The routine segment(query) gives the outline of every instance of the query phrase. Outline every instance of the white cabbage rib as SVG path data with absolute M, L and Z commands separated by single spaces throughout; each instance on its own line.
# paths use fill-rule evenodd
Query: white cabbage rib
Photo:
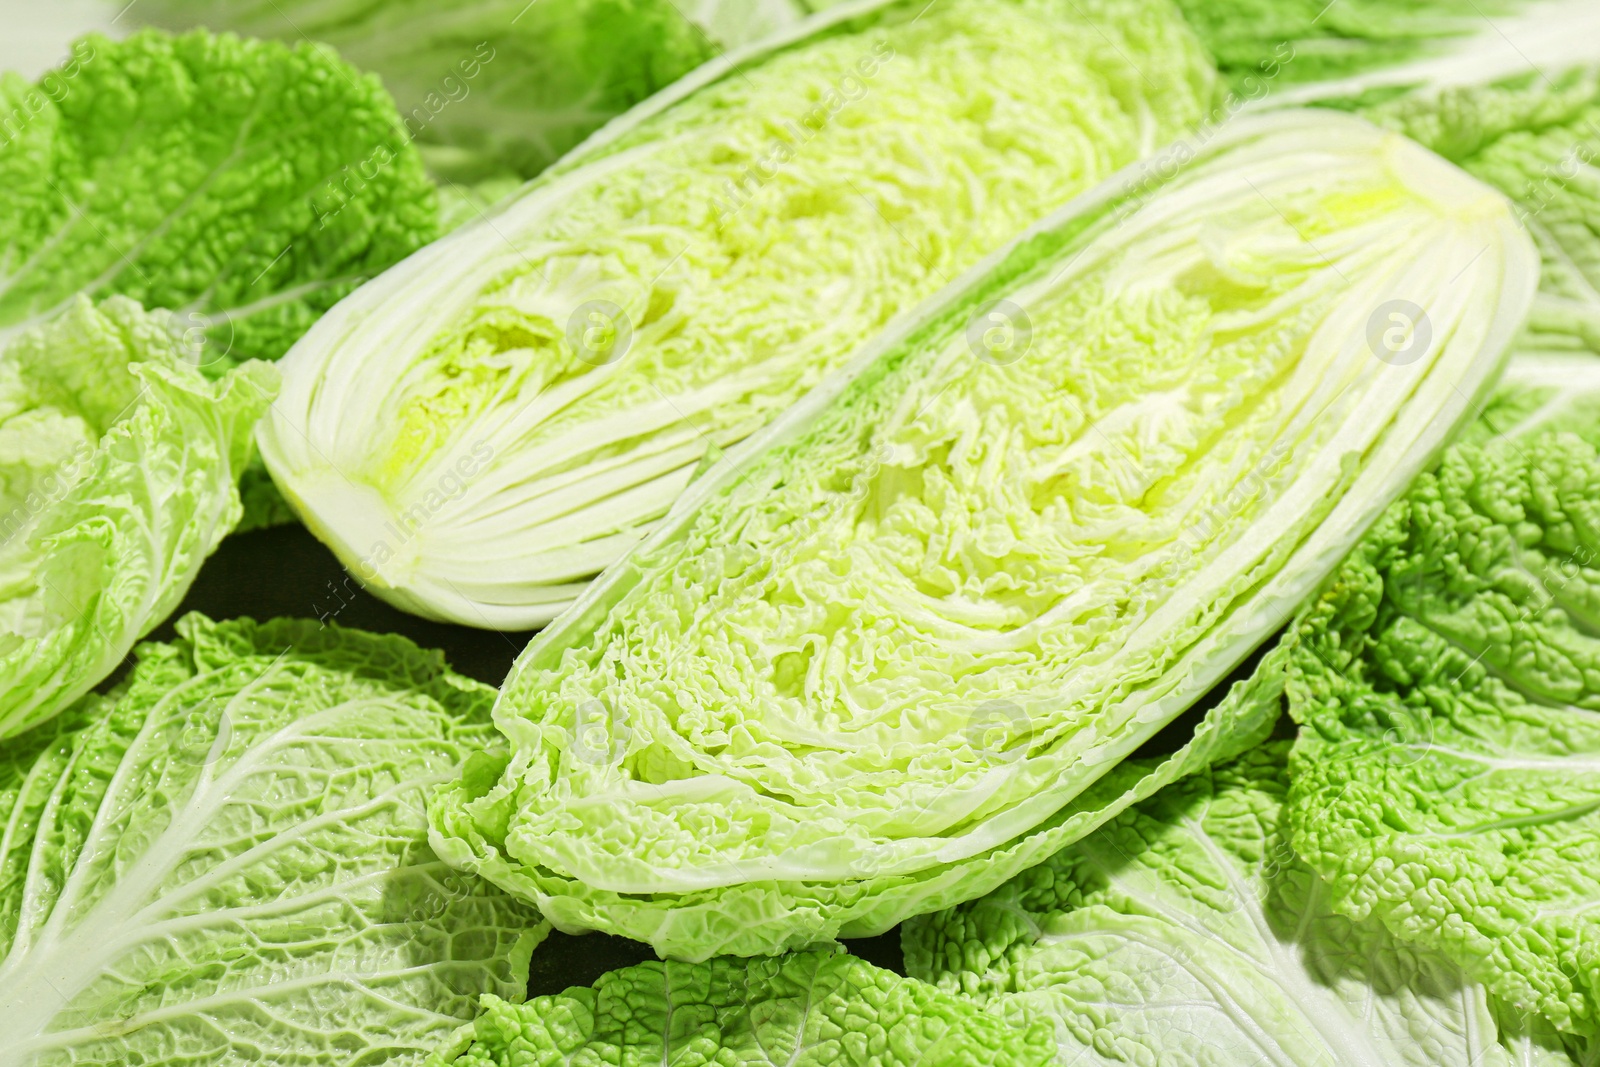
M 925 2 L 849 4 L 767 50 L 720 65 L 608 130 L 498 214 L 437 243 L 366 286 L 318 323 L 283 363 L 286 389 L 260 435 L 265 460 L 298 513 L 375 592 L 407 610 L 468 625 L 517 630 L 547 622 L 663 516 L 706 456 L 738 442 L 779 414 L 890 321 L 1073 195 L 1193 127 L 1211 104 L 1215 76 L 1177 12 L 1151 0 L 947 0 L 918 16 Z M 616 361 L 580 358 L 568 326 L 595 300 L 622 310 L 631 342 Z
M 837 402 L 808 401 L 696 483 L 667 524 L 530 644 L 497 701 L 496 723 L 515 745 L 502 785 L 482 798 L 445 794 L 434 820 L 460 838 L 441 847 L 533 898 L 556 924 L 609 928 L 690 955 L 662 908 L 781 894 L 824 899 L 819 930 L 797 931 L 775 906 L 708 951 L 740 951 L 897 918 L 871 906 L 880 888 L 969 866 L 980 893 L 989 857 L 1035 831 L 1202 694 L 1277 627 L 1441 445 L 1495 375 L 1537 285 L 1538 258 L 1503 197 L 1407 140 L 1346 116 L 1303 111 L 1238 122 L 1173 182 L 1131 176 L 1047 224 L 994 273 L 977 277 L 847 386 Z M 967 326 L 1001 293 L 1031 318 L 1032 342 L 1017 361 L 994 366 L 975 357 Z M 1431 338 L 1400 358 L 1379 359 L 1368 335 L 1392 300 L 1408 300 L 1425 314 Z

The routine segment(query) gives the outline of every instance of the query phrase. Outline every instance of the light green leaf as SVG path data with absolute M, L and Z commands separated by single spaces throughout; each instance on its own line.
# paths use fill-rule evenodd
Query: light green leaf
M 70 61 L 31 86 L 13 74 L 0 75 L 0 311 L 0 336 L 50 319 L 81 293 L 97 300 L 117 293 L 176 313 L 200 364 L 215 372 L 249 358 L 277 359 L 326 310 L 365 280 L 432 239 L 438 230 L 435 194 L 384 90 L 326 50 L 197 33 L 175 38 L 149 30 L 117 42 L 93 35 L 78 42 Z
M 1559 24 L 1583 10 L 1584 3 L 1517 0 L 1302 0 L 1238 0 L 1227 4 L 1210 0 L 1175 0 L 1236 94 L 1249 100 L 1296 89 L 1309 94 L 1324 94 L 1328 89 L 1307 83 L 1326 82 L 1340 88 L 1368 82 L 1388 84 L 1418 69 L 1430 70 L 1461 61 L 1461 56 L 1479 49 L 1512 56 L 1519 47 L 1540 59 L 1536 45 L 1523 38 L 1526 31 Z
M 249 362 L 212 380 L 192 365 L 171 316 L 145 313 L 131 301 L 114 297 L 97 308 L 82 298 L 52 324 L 21 336 L 0 357 L 0 737 L 12 737 L 60 711 L 112 672 L 135 642 L 176 608 L 204 560 L 240 517 L 237 477 L 251 454 L 251 431 L 276 392 L 277 374 L 268 364 Z
M 130 16 L 176 30 L 202 26 L 295 43 L 308 39 L 330 44 L 359 69 L 377 74 L 394 97 L 405 125 L 445 184 L 480 181 L 501 172 L 533 178 L 611 118 L 668 85 L 723 50 L 764 37 L 797 21 L 804 11 L 795 0 L 464 0 L 445 5 L 419 0 L 142 0 Z
M 178 642 L 142 646 L 133 675 L 108 698 L 91 696 L 57 722 L 4 744 L 0 767 L 0 1062 L 19 1067 L 192 1063 L 218 1067 L 269 1062 L 279 1067 L 417 1064 L 474 1013 L 477 994 L 520 996 L 530 952 L 543 933 L 536 914 L 482 882 L 449 870 L 427 847 L 424 794 L 488 740 L 486 715 L 494 690 L 449 673 L 440 657 L 404 641 L 297 621 L 214 623 L 193 614 L 180 621 Z
M 1181 1063 L 1212 1067 L 1283 1065 L 1510 1067 L 1512 1063 L 1537 1063 L 1541 1049 L 1566 1064 L 1565 1053 L 1520 1038 L 1501 1045 L 1486 993 L 1438 953 L 1405 945 L 1374 922 L 1355 923 L 1332 910 L 1326 886 L 1294 855 L 1283 820 L 1287 745 L 1276 741 L 1230 763 L 1183 780 L 979 900 L 907 922 L 902 933 L 909 973 L 973 1000 L 1016 1026 L 1054 1024 L 1060 1064 Z
M 1271 97 L 1279 105 L 1303 106 L 1311 103 L 1346 108 L 1368 108 L 1398 98 L 1470 88 L 1531 75 L 1553 79 L 1566 69 L 1600 60 L 1600 9 L 1587 0 L 1409 0 L 1399 5 L 1378 0 L 1342 0 L 1316 8 L 1316 0 L 1249 0 L 1249 5 L 1221 15 L 1221 36 L 1238 46 L 1232 70 L 1248 72 L 1251 53 L 1275 60 L 1283 41 L 1295 51 L 1284 84 L 1272 86 Z M 1284 36 L 1259 32 L 1274 26 L 1283 26 Z M 1190 11 L 1204 0 L 1177 0 Z M 1282 9 L 1266 15 L 1261 8 Z

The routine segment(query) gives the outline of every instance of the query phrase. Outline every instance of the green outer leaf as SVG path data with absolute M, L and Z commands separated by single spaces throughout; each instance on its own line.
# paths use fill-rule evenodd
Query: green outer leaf
M 243 514 L 231 533 L 240 534 L 261 529 L 298 523 L 298 518 L 276 487 L 256 453 L 241 474 L 239 488 Z
M 1255 100 L 1288 87 L 1367 74 L 1381 76 L 1431 60 L 1449 58 L 1478 45 L 1503 43 L 1490 19 L 1514 18 L 1519 30 L 1524 22 L 1569 22 L 1583 4 L 1546 0 L 1336 0 L 1232 0 L 1173 0 L 1213 59 L 1223 79 L 1238 100 Z M 843 0 L 809 0 L 813 10 L 837 7 Z
M 923 1067 L 930 1065 L 1013 1067 L 1048 1064 L 1055 1049 L 1047 1026 L 1012 1028 L 965 1001 L 833 950 L 814 950 L 780 957 L 749 960 L 720 958 L 697 964 L 650 962 L 608 973 L 592 989 L 576 987 L 517 1006 L 486 996 L 468 1049 L 432 1057 L 428 1067 L 547 1067 L 601 1063 L 629 1067 L 699 1067 L 708 1063 L 731 1067 Z
M 219 1067 L 269 1061 L 279 1067 L 415 1064 L 473 1014 L 478 993 L 520 996 L 532 948 L 544 934 L 536 914 L 476 879 L 450 872 L 425 846 L 425 791 L 487 742 L 492 689 L 450 673 L 440 656 L 403 640 L 292 620 L 215 622 L 193 614 L 179 621 L 176 643 L 142 645 L 133 674 L 108 698 L 90 697 L 57 722 L 5 745 L 0 770 L 0 1060 L 17 1067 L 190 1063 Z
M 1327 890 L 1291 849 L 1281 813 L 1288 786 L 1286 743 L 1274 741 L 1226 765 L 1188 777 L 986 896 L 953 909 L 912 919 L 902 929 L 908 973 L 973 1000 L 1016 1025 L 1054 1023 L 1060 1063 L 1181 1063 L 1215 1067 L 1257 1064 L 1357 1067 L 1459 1065 L 1510 1067 L 1513 1058 L 1499 1043 L 1486 995 L 1440 954 L 1399 943 L 1375 922 L 1355 923 L 1331 910 Z
M 277 359 L 327 309 L 366 280 L 433 239 L 438 229 L 436 196 L 390 100 L 375 78 L 358 74 L 328 50 L 196 33 L 178 37 L 147 30 L 119 42 L 92 35 L 78 42 L 72 60 L 30 87 L 14 75 L 0 75 L 0 334 L 45 320 L 82 292 L 97 300 L 115 293 L 176 311 L 194 343 L 197 361 L 216 372 L 249 358 Z
M 446 5 L 413 0 L 144 0 L 131 15 L 174 30 L 200 26 L 297 43 L 307 38 L 332 45 L 355 66 L 382 77 L 408 127 L 446 183 L 478 181 L 500 171 L 533 178 L 611 118 L 673 82 L 725 48 L 740 46 L 796 21 L 804 13 L 790 0 L 693 3 L 687 0 L 467 0 Z
M 665 524 L 525 650 L 496 703 L 496 722 L 514 748 L 501 782 L 443 789 L 430 809 L 439 853 L 528 897 L 560 928 L 623 932 L 677 958 L 770 951 L 881 931 L 907 915 L 976 895 L 1093 827 L 1072 816 L 1074 799 L 1207 690 L 1282 623 L 1437 448 L 1494 374 L 1533 287 L 1533 251 L 1498 198 L 1409 144 L 1350 118 L 1290 114 L 1234 124 L 1175 179 L 1162 162 L 1078 202 L 860 356 L 857 363 L 693 483 Z M 1388 367 L 1354 336 L 1389 283 L 1368 290 L 1368 271 L 1401 272 L 1451 344 L 1437 369 Z M 1232 314 L 1248 277 L 1325 292 L 1337 292 L 1260 351 L 1244 339 L 1205 358 L 1214 315 Z M 1270 392 L 1293 373 L 1251 360 L 1287 359 L 1342 403 L 1289 429 L 1224 427 L 1231 402 L 1171 399 L 1210 380 L 1264 383 L 1252 413 L 1308 410 Z M 964 335 L 977 310 L 1001 295 L 1031 310 L 1036 342 L 1015 365 L 974 371 Z M 1380 212 L 1346 222 L 1396 246 L 1347 245 L 1332 210 L 1287 190 L 1310 166 L 1349 204 Z M 1427 293 L 1461 272 L 1451 248 L 1482 248 L 1482 302 L 1451 288 L 1472 323 Z M 1216 541 L 1197 545 L 1178 531 L 1198 529 L 1189 473 L 1214 469 L 1247 482 L 1212 485 Z M 1107 437 L 1138 426 L 1123 448 L 1160 456 L 1157 440 L 1223 443 L 1225 453 L 1129 464 Z M 1289 210 L 1351 256 L 1337 275 L 1277 212 Z M 1058 604 L 1094 603 L 1101 580 L 1109 602 L 1132 605 L 1117 621 L 1042 615 Z M 995 700 L 1017 708 L 998 745 L 971 734 Z M 1102 277 L 1137 278 L 1148 241 L 1161 242 L 1151 285 L 1101 291 Z M 1166 414 L 1210 412 L 1218 426 L 1145 425 L 1145 404 Z M 1456 205 L 1409 212 L 1397 174 Z M 1093 457 L 1056 482 L 1034 473 L 1054 452 Z M 1274 554 L 1235 576 L 1227 545 L 1271 546 Z M 1133 585 L 1073 560 L 1132 560 Z M 1182 278 L 1196 304 L 1163 303 L 1163 278 Z M 812 669 L 786 672 L 786 655 L 822 641 Z M 988 549 L 979 530 L 1007 523 L 1011 548 Z M 1059 573 L 1081 576 L 1081 599 L 1050 584 Z M 1042 424 L 1042 453 L 1010 441 Z M 1196 319 L 1142 316 L 1172 306 L 1195 309 Z M 1224 265 L 1213 249 L 1252 249 Z M 1052 556 L 1056 532 L 1078 552 Z M 1449 234 L 1456 209 L 1472 238 Z M 1059 486 L 1067 499 L 1015 484 Z M 1041 631 L 1050 641 L 1005 643 Z M 1294 300 L 1275 289 L 1266 306 Z
M 1600 932 L 1594 910 L 1600 896 L 1600 645 L 1594 624 L 1600 617 L 1600 363 L 1580 357 L 1514 365 L 1504 393 L 1487 418 L 1493 430 L 1453 449 L 1397 503 L 1304 612 L 1294 631 L 1288 706 L 1302 726 L 1295 748 L 1289 810 L 1296 848 L 1329 881 L 1336 905 L 1355 917 L 1375 916 L 1400 938 L 1447 953 L 1516 1011 L 1540 1014 L 1562 1031 L 1591 1037 L 1600 1032 Z
M 12 737 L 57 713 L 109 674 L 137 640 L 175 610 L 204 560 L 239 518 L 238 477 L 252 451 L 252 430 L 278 388 L 275 368 L 252 360 L 212 381 L 186 362 L 168 317 L 147 314 L 131 301 L 114 297 L 97 308 L 82 298 L 50 326 L 22 335 L 0 358 L 6 401 L 0 425 L 0 538 L 0 737 Z M 51 436 L 62 431 L 79 435 L 73 443 Z

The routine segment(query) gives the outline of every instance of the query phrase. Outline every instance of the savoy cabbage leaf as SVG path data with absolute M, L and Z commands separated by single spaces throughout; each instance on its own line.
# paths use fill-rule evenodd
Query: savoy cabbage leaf
M 961 996 L 952 996 L 844 954 L 824 949 L 760 959 L 717 958 L 699 964 L 650 962 L 608 973 L 591 989 L 577 987 L 516 1006 L 488 996 L 471 1032 L 471 1045 L 430 1059 L 428 1067 L 548 1067 L 611 1064 L 621 1067 L 703 1067 L 916 1067 L 948 1064 L 975 1067 L 1044 1067 L 1053 1053 L 1049 1027 L 1018 1028 L 990 1016 Z
M 1493 379 L 1535 288 L 1537 256 L 1501 196 L 1403 138 L 1326 111 L 1236 121 L 1186 168 L 1137 170 L 1046 221 L 1006 256 L 943 298 L 690 487 L 667 523 L 526 648 L 504 686 L 494 715 L 512 750 L 500 780 L 441 789 L 432 809 L 439 853 L 525 895 L 558 927 L 623 933 L 683 959 L 770 951 L 881 931 L 908 915 L 980 894 L 1093 827 L 1068 816 L 1077 798 L 1210 689 L 1281 625 L 1437 450 Z M 1408 354 L 1381 347 L 1382 311 L 1407 298 L 1432 334 Z
M 544 930 L 536 914 L 481 881 L 450 870 L 427 847 L 424 795 L 490 739 L 487 714 L 494 690 L 450 673 L 440 657 L 403 640 L 296 621 L 214 623 L 192 614 L 178 623 L 179 640 L 142 646 L 132 676 L 108 697 L 92 696 L 59 719 L 0 748 L 0 1062 L 16 1067 L 271 1063 L 281 1067 L 418 1064 L 473 1016 L 478 994 L 521 997 L 530 952 Z
M 216 377 L 195 369 L 169 315 L 145 312 L 126 298 L 113 297 L 97 307 L 81 296 L 62 316 L 14 340 L 0 355 L 0 738 L 11 737 L 55 714 L 108 675 L 137 641 L 177 607 L 204 561 L 242 514 L 237 482 L 252 452 L 252 431 L 278 388 L 275 368 L 253 360 Z
M 325 49 L 194 33 L 178 37 L 146 30 L 120 42 L 93 35 L 79 41 L 69 62 L 30 85 L 14 74 L 0 74 L 0 309 L 0 336 L 49 319 L 82 293 L 96 300 L 116 293 L 175 312 L 196 362 L 214 371 L 249 358 L 277 359 L 325 311 L 363 282 L 434 238 L 438 228 L 436 195 L 384 89 Z
M 1292 634 L 1288 706 L 1300 724 L 1289 809 L 1296 848 L 1328 882 L 1335 903 L 1350 916 L 1377 918 L 1403 940 L 1447 953 L 1514 1011 L 1542 1017 L 1560 1031 L 1590 1037 L 1600 1032 L 1600 817 L 1600 511 L 1600 366 L 1585 356 L 1519 360 L 1478 426 L 1392 508 L 1309 607 Z
M 1333 909 L 1328 888 L 1293 852 L 1284 818 L 1287 743 L 1275 741 L 1225 765 L 1189 777 L 977 901 L 910 920 L 902 929 L 908 973 L 971 1000 L 1017 1027 L 1053 1024 L 1059 1064 L 1182 1063 L 1213 1067 L 1246 1067 L 1257 1064 L 1358 1067 L 1503 1067 L 1570 1062 L 1560 1044 L 1499 1028 L 1489 996 L 1441 953 L 1397 940 L 1375 921 L 1353 922 Z
M 473 0 L 443 4 L 423 0 L 144 0 L 131 11 L 132 17 L 175 30 L 198 26 L 295 43 L 308 39 L 330 44 L 359 69 L 377 74 L 395 98 L 404 125 L 447 188 L 500 173 L 533 178 L 603 124 L 722 51 L 765 37 L 797 22 L 808 10 L 803 0 Z

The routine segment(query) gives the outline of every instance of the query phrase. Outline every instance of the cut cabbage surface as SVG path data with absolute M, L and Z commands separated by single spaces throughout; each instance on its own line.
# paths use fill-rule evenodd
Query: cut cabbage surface
M 467 625 L 515 631 L 546 623 L 665 514 L 706 457 L 735 444 L 781 413 L 886 325 L 1073 196 L 1195 127 L 1215 103 L 1216 74 L 1177 11 L 1159 0 L 911 0 L 847 4 L 756 51 L 710 65 L 607 128 L 501 210 L 416 254 L 326 315 L 284 362 L 285 390 L 260 437 L 273 476 L 304 521 L 374 593 L 409 611 Z
M 1539 258 L 1503 196 L 1404 138 L 1334 112 L 1291 112 L 1237 121 L 1201 149 L 1187 144 L 1116 179 L 1047 222 L 897 330 L 693 485 L 664 525 L 528 646 L 499 696 L 494 719 L 512 747 L 503 771 L 483 767 L 437 795 L 431 809 L 439 854 L 531 899 L 557 927 L 624 933 L 674 957 L 768 953 L 834 937 L 875 934 L 907 916 L 976 896 L 1084 834 L 1129 802 L 1126 792 L 1088 802 L 1086 792 L 1275 631 L 1441 447 L 1493 380 L 1534 296 Z

